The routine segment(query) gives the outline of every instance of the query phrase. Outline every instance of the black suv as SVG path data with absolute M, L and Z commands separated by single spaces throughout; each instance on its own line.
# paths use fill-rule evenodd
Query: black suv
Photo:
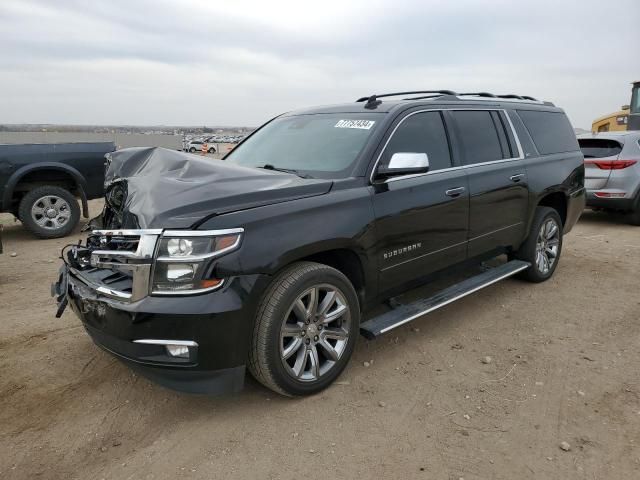
M 262 384 L 285 395 L 302 395 L 317 392 L 335 381 L 352 355 L 358 331 L 371 339 L 514 273 L 534 283 L 549 279 L 558 265 L 564 235 L 573 227 L 585 205 L 583 158 L 570 123 L 563 111 L 550 103 L 516 95 L 460 94 L 447 90 L 366 96 L 353 103 L 315 108 L 284 114 L 264 124 L 221 161 L 160 149 L 128 149 L 108 155 L 106 204 L 85 244 L 70 246 L 63 256 L 65 262 L 55 288 L 60 314 L 69 303 L 95 342 L 147 376 L 173 388 L 194 392 L 236 391 L 243 386 L 245 365 Z M 426 298 L 404 304 L 393 297 L 417 285 L 460 269 L 479 272 Z M 388 299 L 390 311 L 363 322 L 363 312 Z M 477 269 L 477 264 L 498 257 L 492 268 Z

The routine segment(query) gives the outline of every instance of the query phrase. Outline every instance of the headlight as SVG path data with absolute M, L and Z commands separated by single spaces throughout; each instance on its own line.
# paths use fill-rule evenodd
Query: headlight
M 214 231 L 165 231 L 159 243 L 154 269 L 152 287 L 152 294 L 181 294 L 196 293 L 217 288 L 222 284 L 223 280 L 211 276 L 211 265 L 215 258 L 235 250 L 239 247 L 243 230 L 238 229 Z
M 187 256 L 192 254 L 193 250 L 193 240 L 182 238 L 173 238 L 168 240 L 166 247 L 168 254 L 173 257 L 176 256 Z

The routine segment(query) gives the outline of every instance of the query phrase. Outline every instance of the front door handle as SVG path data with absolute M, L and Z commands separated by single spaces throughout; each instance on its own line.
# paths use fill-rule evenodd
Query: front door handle
M 513 182 L 518 182 L 526 175 L 523 173 L 518 173 L 520 174 L 515 174 L 509 177 L 509 179 Z
M 458 188 L 453 188 L 445 191 L 445 195 L 452 197 L 457 197 L 464 193 L 465 189 L 464 187 L 456 187 Z

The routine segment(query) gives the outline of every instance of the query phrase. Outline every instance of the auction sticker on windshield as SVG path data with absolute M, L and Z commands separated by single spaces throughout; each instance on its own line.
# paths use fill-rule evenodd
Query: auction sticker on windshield
M 339 120 L 335 126 L 335 128 L 347 128 L 364 129 L 368 130 L 372 128 L 376 121 L 366 120 Z

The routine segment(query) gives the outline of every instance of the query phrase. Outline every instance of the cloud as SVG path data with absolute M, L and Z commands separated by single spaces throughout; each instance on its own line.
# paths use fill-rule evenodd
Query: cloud
M 201 0 L 178 2 L 143 0 L 114 1 L 46 0 L 4 0 L 0 6 L 0 61 L 2 65 L 0 108 L 3 122 L 218 125 L 223 124 L 256 125 L 281 112 L 312 105 L 349 101 L 366 94 L 400 89 L 433 88 L 527 94 L 553 101 L 565 109 L 576 126 L 588 127 L 594 117 L 615 110 L 629 101 L 630 81 L 640 79 L 640 58 L 631 52 L 631 46 L 640 44 L 640 32 L 623 24 L 623 18 L 639 18 L 640 4 L 634 0 L 609 2 L 606 7 L 596 0 L 577 2 L 486 2 L 463 0 L 453 2 L 401 1 L 252 1 L 216 2 Z

